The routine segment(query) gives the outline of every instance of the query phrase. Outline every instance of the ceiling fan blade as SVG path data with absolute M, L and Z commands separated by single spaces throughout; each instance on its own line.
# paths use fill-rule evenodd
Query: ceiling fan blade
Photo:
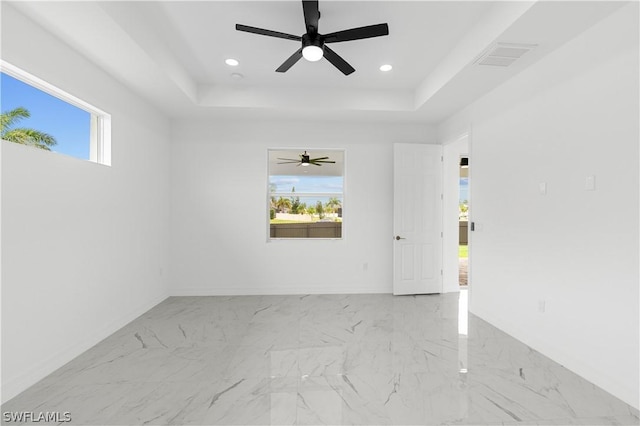
M 356 70 L 341 57 L 327 46 L 325 44 L 324 49 L 324 57 L 344 74 L 349 75 Z
M 292 55 L 282 64 L 276 70 L 276 72 L 280 72 L 283 73 L 290 69 L 292 66 L 302 58 L 302 48 L 300 48 Z
M 317 34 L 318 30 L 318 23 L 320 16 L 319 9 L 318 0 L 302 0 L 305 24 L 306 29 L 309 34 L 313 35 Z
M 335 163 L 337 162 L 333 161 L 319 160 L 320 161 L 316 160 L 310 160 L 310 162 L 317 163 L 336 164 Z
M 253 27 L 240 24 L 236 24 L 236 30 L 261 35 L 274 37 L 292 40 L 297 41 L 301 41 L 302 37 L 285 33 Z
M 312 164 L 317 166 L 321 166 L 321 164 L 313 163 L 315 162 L 311 162 L 308 164 Z
M 295 159 L 281 158 L 276 158 L 279 160 L 291 161 L 296 162 L 300 161 L 299 159 Z
M 381 36 L 385 36 L 389 34 L 388 24 L 384 23 L 383 24 L 379 24 L 344 30 L 324 35 L 323 39 L 325 43 L 329 43 L 349 41 L 369 38 Z
M 290 164 L 299 163 L 299 161 L 289 161 L 285 162 L 279 162 L 276 164 Z
M 317 157 L 319 158 L 310 159 L 310 161 L 323 160 L 329 159 L 329 157 Z

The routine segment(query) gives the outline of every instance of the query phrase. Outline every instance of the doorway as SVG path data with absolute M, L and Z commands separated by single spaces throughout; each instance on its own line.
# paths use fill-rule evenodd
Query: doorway
M 458 280 L 460 288 L 467 288 L 468 284 L 468 262 L 469 252 L 468 248 L 469 236 L 469 183 L 469 160 L 468 156 L 461 156 L 459 164 L 458 217 L 459 226 L 458 227 Z
M 461 166 L 462 158 L 471 159 L 470 144 L 470 135 L 465 133 L 443 144 L 443 183 L 442 187 L 443 197 L 443 276 L 443 292 L 457 292 L 461 290 L 460 281 L 460 259 L 461 255 L 471 256 L 472 233 L 468 233 L 468 227 L 463 231 L 462 236 L 468 236 L 466 244 L 460 244 L 461 228 L 472 222 L 461 220 L 460 202 L 464 200 L 470 201 L 472 197 L 472 190 L 469 179 L 469 169 L 463 170 Z M 473 278 L 471 257 L 467 257 L 467 285 L 469 285 Z M 467 210 L 466 215 L 467 219 L 471 218 L 471 212 Z M 461 186 L 461 174 L 465 180 Z

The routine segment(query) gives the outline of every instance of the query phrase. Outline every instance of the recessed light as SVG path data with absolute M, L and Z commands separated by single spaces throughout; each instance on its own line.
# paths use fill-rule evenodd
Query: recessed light
M 230 58 L 225 60 L 225 63 L 230 66 L 237 66 L 239 65 L 239 61 L 235 60 L 237 59 Z
M 392 65 L 388 64 L 385 64 L 379 67 L 380 71 L 387 72 L 393 69 Z

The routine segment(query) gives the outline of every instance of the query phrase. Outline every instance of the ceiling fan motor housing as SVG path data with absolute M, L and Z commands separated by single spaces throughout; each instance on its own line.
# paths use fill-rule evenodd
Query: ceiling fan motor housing
M 310 34 L 306 33 L 306 34 L 302 35 L 302 47 L 304 48 L 310 46 L 315 46 L 321 48 L 323 48 L 324 44 L 323 40 L 322 40 L 320 35 L 316 33 L 312 38 Z
M 320 60 L 324 56 L 325 52 L 324 47 L 324 43 L 322 38 L 318 33 L 310 34 L 309 33 L 302 36 L 302 56 L 309 61 L 314 62 Z

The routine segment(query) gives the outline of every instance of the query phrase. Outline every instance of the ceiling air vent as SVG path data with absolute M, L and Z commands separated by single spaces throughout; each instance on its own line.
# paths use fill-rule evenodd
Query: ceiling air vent
M 493 66 L 508 67 L 525 54 L 537 46 L 534 44 L 499 43 L 495 43 L 487 48 L 484 53 L 474 62 L 479 65 L 486 65 Z

